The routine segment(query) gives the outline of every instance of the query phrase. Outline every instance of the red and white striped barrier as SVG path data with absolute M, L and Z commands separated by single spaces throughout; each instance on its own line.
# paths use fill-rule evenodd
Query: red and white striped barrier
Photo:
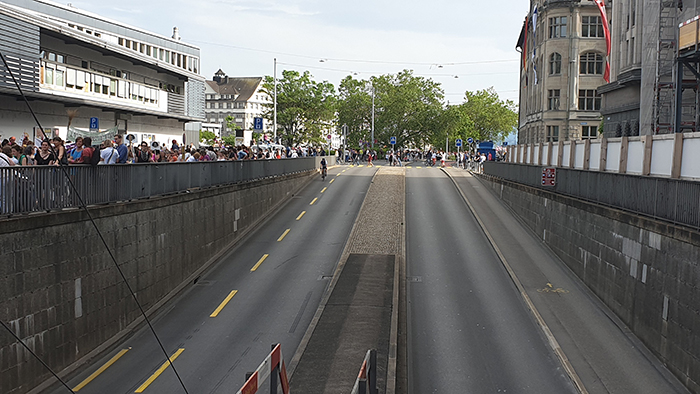
M 290 392 L 285 363 L 282 356 L 281 349 L 281 345 L 277 344 L 272 351 L 260 365 L 237 393 L 238 394 L 253 394 L 257 392 L 259 387 L 259 383 L 271 376 L 271 383 L 274 387 L 274 392 L 276 392 L 277 387 L 277 373 L 279 376 L 283 394 L 289 394 Z

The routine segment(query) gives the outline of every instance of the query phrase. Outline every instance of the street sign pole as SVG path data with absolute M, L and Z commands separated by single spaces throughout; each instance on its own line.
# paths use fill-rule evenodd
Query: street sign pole
M 372 107 L 371 128 L 371 148 L 374 149 L 374 137 L 375 109 L 375 90 L 373 84 L 372 87 Z

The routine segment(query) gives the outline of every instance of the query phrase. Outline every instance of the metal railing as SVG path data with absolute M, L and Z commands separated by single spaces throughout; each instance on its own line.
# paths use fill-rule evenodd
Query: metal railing
M 495 162 L 484 162 L 484 174 L 542 189 L 548 190 L 581 199 L 645 215 L 658 219 L 695 228 L 700 228 L 700 182 L 656 177 L 559 168 L 556 169 L 556 183 L 554 187 L 542 185 L 542 166 Z
M 321 156 L 293 159 L 242 161 L 227 161 L 184 163 L 159 163 L 116 165 L 71 165 L 66 168 L 67 173 L 86 205 L 112 203 L 177 193 L 199 188 L 206 188 L 239 183 L 290 174 L 311 171 L 319 167 Z M 0 167 L 0 216 L 52 211 L 68 208 L 77 208 L 81 205 L 75 190 L 71 187 L 63 170 L 55 166 L 15 166 L 13 167 Z M 329 166 L 335 164 L 334 157 L 326 157 Z

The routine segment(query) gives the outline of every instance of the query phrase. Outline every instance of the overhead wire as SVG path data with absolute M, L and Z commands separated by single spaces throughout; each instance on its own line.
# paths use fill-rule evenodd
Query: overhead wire
M 59 162 L 59 167 L 67 180 L 72 190 L 78 199 L 80 208 L 84 210 L 87 215 L 89 220 L 95 229 L 99 238 L 107 251 L 109 256 L 123 280 L 126 286 L 157 342 L 167 361 L 174 372 L 181 386 L 186 394 L 190 394 L 189 393 L 163 344 L 157 334 L 151 322 L 128 281 L 123 271 L 117 262 L 113 253 L 77 188 L 68 173 L 67 165 Z M 34 120 L 39 128 L 45 140 L 49 140 L 30 103 L 10 67 L 2 51 L 0 51 L 0 57 L 4 66 L 10 75 Z M 59 376 L 14 333 L 4 322 L 0 322 L 24 347 L 30 350 L 31 354 L 39 360 L 43 366 L 47 368 L 55 378 L 56 377 L 72 394 L 73 390 Z M 59 158 L 53 146 L 49 145 L 51 151 L 55 158 Z

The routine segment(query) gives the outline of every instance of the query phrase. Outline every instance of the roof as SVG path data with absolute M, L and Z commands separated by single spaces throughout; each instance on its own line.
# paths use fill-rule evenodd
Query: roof
M 243 78 L 228 77 L 228 79 L 224 79 L 220 84 L 215 81 L 206 81 L 207 85 L 218 94 L 223 95 L 237 95 L 234 101 L 248 101 L 255 93 L 261 84 L 263 79 L 262 77 L 241 77 Z

